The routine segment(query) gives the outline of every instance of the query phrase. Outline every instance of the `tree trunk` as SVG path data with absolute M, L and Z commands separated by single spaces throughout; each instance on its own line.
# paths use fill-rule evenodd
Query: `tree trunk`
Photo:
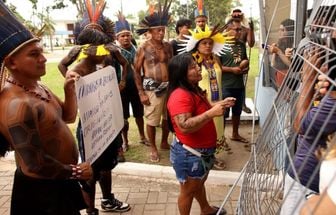
M 52 38 L 52 34 L 49 34 L 50 46 L 50 51 L 53 52 L 53 47 Z

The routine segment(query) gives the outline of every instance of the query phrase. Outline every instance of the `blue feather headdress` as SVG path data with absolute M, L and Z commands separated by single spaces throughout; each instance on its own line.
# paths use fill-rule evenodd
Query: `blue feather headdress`
M 40 39 L 34 36 L 12 13 L 6 6 L 3 1 L 0 1 L 0 58 L 0 62 L 1 66 L 0 73 L 0 92 L 4 85 L 5 80 L 6 76 L 6 72 L 4 70 L 4 59 L 7 57 L 12 55 L 20 49 L 27 44 L 35 41 L 39 41 Z
M 117 15 L 118 19 L 119 20 L 115 22 L 115 28 L 116 36 L 117 36 L 122 33 L 125 32 L 131 32 L 130 26 L 128 22 L 125 18 L 123 14 L 119 11 Z
M 170 20 L 169 8 L 170 8 L 172 1 L 173 0 L 165 0 L 164 6 L 162 8 L 161 3 L 159 0 L 158 7 L 158 11 L 155 12 L 154 9 L 153 5 L 150 6 L 149 15 L 148 15 L 140 22 L 139 27 L 136 31 L 137 35 L 141 35 L 145 33 L 151 28 L 162 26 L 167 26 Z
M 204 0 L 197 0 L 197 7 L 194 11 L 194 16 L 195 18 L 200 16 L 204 16 L 207 17 L 207 12 L 204 7 Z

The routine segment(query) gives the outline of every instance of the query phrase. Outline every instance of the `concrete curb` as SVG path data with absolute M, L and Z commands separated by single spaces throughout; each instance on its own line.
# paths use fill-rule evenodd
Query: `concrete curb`
M 164 180 L 174 181 L 178 182 L 175 175 L 175 172 L 172 167 L 168 166 L 164 166 L 151 164 L 147 164 L 128 162 L 119 163 L 115 169 L 113 169 L 113 174 L 129 176 L 144 177 L 157 179 Z M 211 170 L 206 183 L 213 185 L 224 185 L 222 184 L 230 185 L 234 184 L 239 177 L 241 173 L 239 172 L 222 171 L 216 170 Z M 240 179 L 238 185 L 241 185 L 242 179 Z
M 171 166 L 166 166 L 150 164 L 146 164 L 130 162 L 123 162 L 125 163 L 120 163 L 113 169 L 112 173 L 117 175 L 124 176 L 143 178 L 147 178 L 152 180 L 163 181 L 169 181 L 173 183 L 175 182 L 178 183 L 176 177 L 175 172 Z M 239 172 L 223 171 L 215 170 L 211 170 L 206 183 L 210 185 L 230 185 L 234 184 L 239 177 L 241 173 Z M 15 170 L 15 164 L 14 153 L 12 152 L 5 157 L 0 159 L 1 166 L 0 171 L 6 171 Z M 240 186 L 242 182 L 242 176 L 238 183 Z

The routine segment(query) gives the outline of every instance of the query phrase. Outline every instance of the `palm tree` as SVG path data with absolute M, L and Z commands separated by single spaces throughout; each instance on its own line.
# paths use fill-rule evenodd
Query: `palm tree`
M 39 31 L 34 33 L 39 34 L 39 36 L 43 36 L 45 35 L 49 36 L 50 43 L 50 47 L 51 51 L 53 51 L 53 47 L 52 38 L 55 32 L 55 22 L 50 18 L 49 13 L 51 8 L 49 7 L 47 7 L 45 11 L 46 12 L 46 16 L 43 12 L 37 14 L 38 19 L 40 24 L 38 29 L 35 29 L 35 30 Z

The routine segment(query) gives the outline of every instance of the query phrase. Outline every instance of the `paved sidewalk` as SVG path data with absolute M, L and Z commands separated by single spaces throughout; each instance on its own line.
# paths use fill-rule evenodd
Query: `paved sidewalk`
M 173 215 L 178 214 L 177 201 L 179 187 L 172 168 L 163 166 L 125 162 L 118 165 L 113 171 L 113 191 L 118 199 L 131 204 L 132 208 L 129 212 L 122 213 L 126 215 L 130 214 L 135 215 Z M 223 171 L 218 171 L 212 170 L 206 185 L 208 198 L 212 205 L 220 206 L 235 180 L 240 175 L 238 173 Z M 0 214 L 5 215 L 9 215 L 10 200 L 15 164 L 12 153 L 10 156 L 5 158 L 0 158 Z M 230 214 L 234 214 L 235 209 L 239 192 L 237 187 L 234 191 L 225 207 Z M 96 200 L 97 208 L 100 208 L 101 191 L 97 184 L 97 191 Z M 194 202 L 192 208 L 191 215 L 200 214 L 198 203 Z M 110 213 L 100 212 L 100 214 L 112 214 Z M 81 214 L 86 214 L 84 210 Z

